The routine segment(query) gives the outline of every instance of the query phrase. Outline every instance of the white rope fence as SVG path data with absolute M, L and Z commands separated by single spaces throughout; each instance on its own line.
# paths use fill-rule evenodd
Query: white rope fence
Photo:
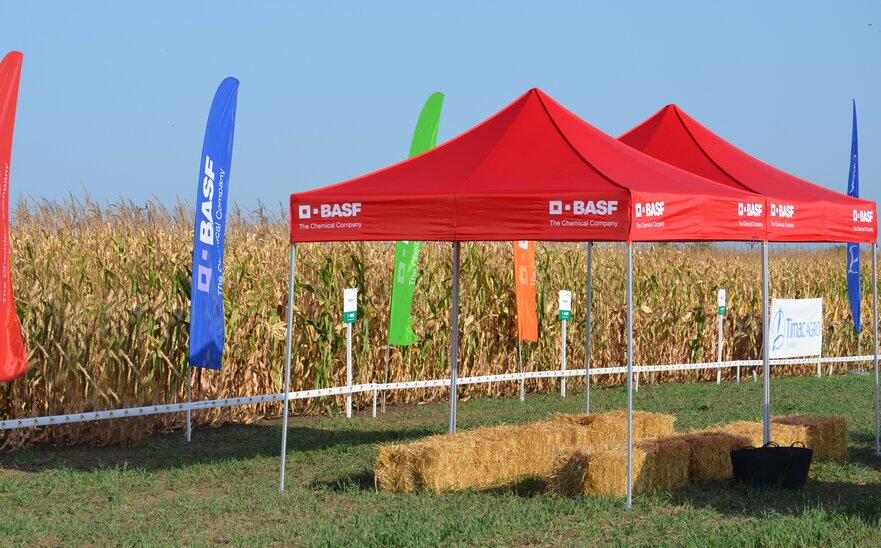
M 374 392 L 374 408 L 376 393 L 385 390 L 401 390 L 448 387 L 451 381 L 447 379 L 385 383 L 371 383 L 284 393 L 198 401 L 187 403 L 167 404 L 62 415 L 5 420 L 0 421 L 0 430 L 8 430 L 154 415 L 246 405 L 287 401 L 369 392 Z M 563 371 L 551 370 L 468 377 L 462 377 L 457 380 L 457 386 L 466 385 L 548 378 L 583 377 L 586 373 L 584 368 Z M 634 366 L 634 373 L 667 372 L 761 366 L 763 360 L 737 360 L 729 361 L 688 364 Z M 874 355 L 787 359 L 770 360 L 772 365 L 822 364 L 865 362 L 874 360 Z M 605 368 L 592 368 L 589 373 L 593 376 L 626 373 L 626 366 Z

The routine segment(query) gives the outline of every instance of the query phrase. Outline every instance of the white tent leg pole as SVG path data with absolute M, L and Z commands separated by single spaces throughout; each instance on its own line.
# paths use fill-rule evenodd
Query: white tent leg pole
M 632 453 L 633 431 L 632 418 L 633 406 L 632 401 L 633 365 L 632 306 L 632 245 L 628 241 L 626 251 L 626 297 L 627 319 L 627 452 L 626 483 L 626 495 L 625 508 L 629 509 L 632 505 Z
M 290 259 L 288 307 L 287 312 L 287 328 L 285 358 L 284 389 L 285 395 L 284 403 L 280 466 L 280 475 L 279 488 L 280 492 L 284 492 L 285 480 L 285 468 L 287 441 L 289 404 L 288 395 L 290 391 L 290 372 L 292 343 L 293 315 L 295 284 L 295 273 L 296 245 L 291 243 L 290 250 Z
M 566 361 L 566 353 L 567 321 L 562 319 L 561 340 L 561 373 L 565 373 L 567 364 Z M 561 375 L 560 384 L 560 389 L 561 397 L 566 398 L 566 377 Z
M 377 398 L 378 394 L 376 389 L 374 389 L 373 392 L 372 416 L 372 418 L 376 418 L 377 416 Z
M 592 242 L 588 242 L 587 247 L 587 278 L 586 301 L 586 322 L 585 327 L 586 331 L 585 338 L 585 413 L 589 415 L 590 409 L 590 361 L 591 339 L 591 318 L 592 296 L 592 250 L 593 246 Z
M 459 274 L 460 242 L 456 241 L 453 244 L 453 277 L 451 327 L 452 331 L 451 336 L 451 378 L 450 401 L 449 434 L 455 433 L 457 421 L 457 392 L 458 346 L 459 286 Z
M 877 258 L 878 248 L 877 244 L 873 244 L 872 248 L 873 256 L 872 260 L 873 272 L 873 309 L 874 331 L 873 347 L 874 363 L 874 371 L 875 383 L 874 387 L 875 419 L 875 451 L 876 455 L 881 456 L 881 408 L 879 408 L 879 365 L 878 342 L 878 296 L 877 273 Z
M 187 402 L 190 403 L 192 402 L 192 367 L 189 363 L 187 366 Z M 186 412 L 186 440 L 188 443 L 191 442 L 191 436 L 192 432 L 191 423 L 191 410 L 188 408 Z
M 519 368 L 519 373 L 522 374 L 523 372 L 523 364 L 522 345 L 522 341 L 518 340 L 518 346 Z M 521 377 L 520 382 L 520 401 L 525 401 L 525 379 Z
M 390 350 L 390 344 L 387 344 L 387 350 L 385 363 L 384 384 L 388 384 L 389 378 Z M 384 387 L 382 395 L 382 400 L 381 411 L 384 415 L 386 411 L 386 395 L 387 391 Z
M 770 373 L 769 350 L 769 279 L 768 256 L 768 242 L 763 240 L 762 247 L 762 283 L 763 313 L 763 439 L 765 444 L 770 443 Z

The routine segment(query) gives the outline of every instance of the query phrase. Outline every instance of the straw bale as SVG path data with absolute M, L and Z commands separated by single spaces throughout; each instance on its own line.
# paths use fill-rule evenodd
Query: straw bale
M 647 453 L 647 457 L 635 483 L 635 489 L 638 488 L 642 491 L 662 490 L 668 491 L 676 489 L 685 484 L 689 478 L 691 446 L 677 436 L 664 438 L 648 439 L 637 443 L 636 446 Z
M 802 443 L 809 447 L 808 442 L 808 428 L 802 425 L 773 423 L 770 424 L 771 433 L 771 441 L 776 443 L 781 446 L 789 446 L 797 442 Z M 716 429 L 717 430 L 744 437 L 750 441 L 744 446 L 750 446 L 761 447 L 763 444 L 763 424 L 758 422 L 751 422 L 744 421 L 726 424 Z
M 402 492 L 455 490 L 487 487 L 512 480 L 519 476 L 549 473 L 557 453 L 561 448 L 573 445 L 579 426 L 546 421 L 538 423 L 478 428 L 449 435 L 432 436 L 410 444 L 380 447 L 375 473 L 377 488 L 383 491 Z
M 386 492 L 413 492 L 417 490 L 418 479 L 415 464 L 419 459 L 415 454 L 425 448 L 414 444 L 397 444 L 380 447 L 375 474 L 376 487 L 380 490 Z
M 627 439 L 627 416 L 626 411 L 612 411 L 603 413 L 581 414 L 556 414 L 551 417 L 551 422 L 560 422 L 582 426 L 576 432 L 575 446 L 600 444 L 604 445 L 626 443 Z M 667 414 L 633 411 L 633 437 L 635 441 L 643 439 L 669 436 L 674 433 L 673 425 L 675 417 Z
M 673 437 L 686 443 L 690 449 L 688 474 L 690 482 L 713 481 L 727 479 L 733 477 L 733 471 L 730 456 L 730 450 L 750 445 L 751 441 L 748 437 L 727 432 L 705 430 L 703 431 L 694 431 Z
M 549 480 L 549 491 L 558 496 L 573 496 L 583 494 L 598 494 L 622 497 L 626 495 L 626 473 L 627 455 L 626 446 L 619 445 L 615 447 L 595 448 L 568 448 L 561 451 L 556 459 Z M 672 438 L 640 441 L 634 448 L 632 453 L 633 473 L 633 493 L 639 493 L 657 490 L 671 490 L 682 486 L 688 480 L 689 447 L 685 442 Z
M 375 472 L 377 488 L 383 491 L 401 492 L 457 490 L 471 488 L 484 488 L 507 482 L 524 475 L 547 475 L 552 471 L 555 459 L 561 449 L 572 446 L 598 448 L 626 441 L 626 412 L 612 412 L 599 414 L 556 416 L 551 420 L 527 424 L 477 428 L 448 435 L 432 436 L 411 444 L 386 446 L 380 449 Z M 634 440 L 672 434 L 674 417 L 664 414 L 636 412 L 634 416 Z
M 779 416 L 771 418 L 773 430 L 774 425 L 795 425 L 805 427 L 807 431 L 807 437 L 806 446 L 814 450 L 814 458 L 827 459 L 844 459 L 847 454 L 847 440 L 848 424 L 845 418 L 832 416 L 828 417 L 812 416 Z

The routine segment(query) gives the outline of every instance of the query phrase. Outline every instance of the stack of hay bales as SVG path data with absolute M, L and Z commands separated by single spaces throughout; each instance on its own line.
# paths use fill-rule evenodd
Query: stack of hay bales
M 679 488 L 686 482 L 696 483 L 729 479 L 734 476 L 729 451 L 749 446 L 762 446 L 763 424 L 750 422 L 736 422 L 714 428 L 635 443 L 633 454 L 633 493 Z M 626 488 L 626 442 L 611 446 L 572 447 L 561 451 L 554 463 L 548 486 L 551 493 L 560 496 L 571 496 L 585 494 L 624 496 Z M 801 442 L 813 449 L 816 458 L 840 458 L 846 455 L 847 422 L 840 417 L 774 417 L 771 426 L 772 439 L 782 447 Z M 623 441 L 617 435 L 610 443 Z M 637 431 L 637 422 L 634 417 L 634 435 Z
M 599 494 L 623 497 L 626 492 L 626 477 L 627 455 L 626 446 L 601 448 L 570 448 L 562 450 L 555 461 L 549 480 L 549 491 L 556 496 L 572 496 L 586 494 Z M 633 475 L 633 493 L 639 493 L 660 490 L 673 490 L 685 484 L 689 477 L 689 444 L 675 437 L 638 441 L 632 453 Z
M 626 412 L 615 412 L 587 415 L 554 415 L 551 420 L 523 425 L 488 427 L 447 435 L 432 436 L 419 442 L 381 447 L 375 475 L 378 489 L 389 492 L 439 491 L 491 487 L 527 475 L 548 475 L 550 492 L 559 496 L 590 494 L 624 496 L 626 489 Z M 706 430 L 673 435 L 674 416 L 655 413 L 633 412 L 633 493 L 675 489 L 688 482 L 695 483 L 730 479 L 733 475 L 729 451 L 743 447 L 763 445 L 763 424 L 756 422 L 736 422 Z M 816 458 L 842 458 L 846 456 L 847 422 L 839 417 L 774 417 L 771 426 L 771 438 L 782 447 L 801 442 L 813 450 Z
M 561 450 L 568 447 L 599 447 L 626 441 L 626 413 L 614 412 L 590 415 L 556 416 L 552 420 L 529 424 L 479 428 L 450 435 L 432 436 L 414 443 L 384 446 L 380 448 L 375 474 L 377 488 L 382 491 L 393 492 L 439 491 L 490 487 L 526 475 L 546 475 L 552 471 L 555 459 Z M 672 435 L 674 417 L 667 415 L 634 412 L 634 440 Z

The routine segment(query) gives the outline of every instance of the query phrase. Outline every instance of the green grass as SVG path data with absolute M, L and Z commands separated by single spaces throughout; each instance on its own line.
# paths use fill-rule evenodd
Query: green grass
M 804 491 L 757 491 L 722 482 L 687 487 L 677 492 L 635 497 L 633 510 L 625 512 L 619 500 L 599 498 L 552 499 L 541 492 L 541 481 L 527 478 L 519 484 L 483 492 L 407 495 L 382 494 L 374 491 L 372 472 L 378 445 L 445 431 L 447 406 L 423 405 L 393 408 L 375 421 L 362 409 L 351 422 L 343 418 L 296 418 L 290 427 L 286 493 L 277 493 L 280 432 L 278 422 L 195 430 L 191 445 L 179 433 L 157 436 L 137 448 L 38 448 L 0 457 L 0 545 L 261 544 L 319 545 L 364 544 L 399 545 L 475 544 L 774 546 L 781 545 L 881 545 L 881 458 L 873 456 L 872 378 L 842 375 L 829 378 L 779 378 L 771 385 L 774 414 L 842 415 L 850 421 L 848 462 L 817 462 Z M 734 420 L 760 420 L 761 386 L 750 379 L 740 384 L 644 384 L 635 398 L 636 409 L 675 413 L 678 431 Z M 563 399 L 553 395 L 534 395 L 522 403 L 514 399 L 466 399 L 459 409 L 460 427 L 539 420 L 554 412 L 577 412 L 583 407 L 583 393 Z M 621 387 L 594 390 L 592 405 L 596 411 L 624 408 L 625 395 Z

